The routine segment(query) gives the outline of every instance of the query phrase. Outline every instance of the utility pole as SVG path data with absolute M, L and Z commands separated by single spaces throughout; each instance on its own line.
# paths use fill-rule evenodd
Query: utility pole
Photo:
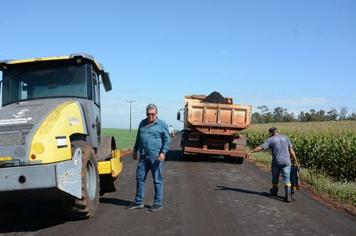
M 129 121 L 130 125 L 130 129 L 129 129 L 131 133 L 132 126 L 131 128 L 132 118 L 132 103 L 136 102 L 132 100 L 128 100 L 127 102 L 129 103 L 130 107 L 130 123 Z

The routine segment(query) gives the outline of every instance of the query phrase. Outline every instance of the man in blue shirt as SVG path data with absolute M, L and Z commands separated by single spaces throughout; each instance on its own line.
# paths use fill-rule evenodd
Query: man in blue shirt
M 163 164 L 166 154 L 169 150 L 170 138 L 168 127 L 165 122 L 157 118 L 157 107 L 153 104 L 149 104 L 146 108 L 146 112 L 147 118 L 141 121 L 138 130 L 132 158 L 137 161 L 139 154 L 139 159 L 136 174 L 136 180 L 137 184 L 135 200 L 127 209 L 140 209 L 144 208 L 144 188 L 146 177 L 149 171 L 151 171 L 153 176 L 155 193 L 154 198 L 154 204 L 149 210 L 153 212 L 158 211 L 162 209 L 163 187 Z
M 291 157 L 296 161 L 296 156 L 293 147 L 288 137 L 280 134 L 275 127 L 271 127 L 269 131 L 270 138 L 261 145 L 252 150 L 251 153 L 269 149 L 272 151 L 272 188 L 270 191 L 272 195 L 277 196 L 278 190 L 278 183 L 280 172 L 282 175 L 283 182 L 285 186 L 285 201 L 288 202 L 291 200 L 291 184 L 290 180 L 291 164 Z

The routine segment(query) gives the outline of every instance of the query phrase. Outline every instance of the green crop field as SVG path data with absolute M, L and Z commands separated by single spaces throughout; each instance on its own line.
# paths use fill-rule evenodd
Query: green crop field
M 119 149 L 126 149 L 133 148 L 135 142 L 137 130 L 132 130 L 131 132 L 127 129 L 120 129 L 108 128 L 104 128 L 102 131 L 104 136 L 114 136 L 116 141 L 116 143 Z
M 274 123 L 253 125 L 245 131 L 248 137 L 247 145 L 251 148 L 262 144 L 264 140 L 268 138 L 268 128 L 274 126 L 278 128 L 281 133 L 287 135 L 293 144 L 297 155 L 301 163 L 302 167 L 317 170 L 340 181 L 356 181 L 356 121 L 333 121 L 331 122 L 318 122 Z

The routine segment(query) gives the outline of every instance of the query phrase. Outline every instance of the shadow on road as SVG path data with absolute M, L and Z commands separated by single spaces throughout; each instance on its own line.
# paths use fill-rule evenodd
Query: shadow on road
M 183 155 L 182 150 L 169 150 L 166 157 L 166 161 L 173 161 L 192 162 L 208 162 L 215 163 L 219 162 L 224 163 L 237 163 L 235 159 L 233 158 L 227 158 L 227 159 L 222 156 L 214 155 L 205 155 L 201 154 L 193 155 Z
M 61 224 L 62 224 L 66 221 L 63 209 L 59 206 L 48 205 L 38 204 L 33 204 L 31 205 L 21 205 L 23 206 L 14 205 L 0 206 L 0 233 L 19 232 L 31 232 Z
M 131 203 L 131 201 L 125 200 L 114 198 L 109 198 L 103 197 L 99 199 L 100 203 L 109 204 L 117 205 L 121 206 L 125 206 L 125 207 L 130 205 Z
M 234 191 L 244 193 L 256 195 L 272 198 L 280 201 L 284 201 L 284 198 L 279 196 L 273 196 L 269 193 L 265 192 L 260 192 L 248 190 L 236 188 L 234 188 L 223 186 L 215 186 L 217 187 L 213 190 L 222 191 L 220 190 L 230 191 Z

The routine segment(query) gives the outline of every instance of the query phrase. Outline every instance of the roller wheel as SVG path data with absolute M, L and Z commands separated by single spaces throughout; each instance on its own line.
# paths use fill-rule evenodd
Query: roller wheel
M 95 157 L 95 153 L 93 149 L 90 145 L 83 141 L 72 141 L 72 156 L 76 150 L 80 148 L 82 156 L 82 169 L 81 173 L 82 185 L 82 199 L 73 198 L 68 200 L 65 207 L 67 217 L 76 220 L 88 218 L 94 216 L 99 202 L 99 176 L 97 166 L 97 162 Z

